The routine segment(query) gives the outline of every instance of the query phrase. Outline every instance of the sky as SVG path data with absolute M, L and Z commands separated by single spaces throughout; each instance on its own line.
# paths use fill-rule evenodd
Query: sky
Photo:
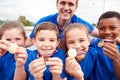
M 18 20 L 16 19 L 20 16 L 26 16 L 26 18 L 30 21 L 34 22 L 35 23 L 41 18 L 48 15 L 53 14 L 57 12 L 56 5 L 56 0 L 0 0 L 0 19 L 3 20 L 7 20 L 5 19 L 12 20 Z M 119 8 L 120 2 L 120 0 L 79 0 L 79 5 L 75 13 L 77 16 L 91 23 L 95 23 L 97 22 L 100 15 L 105 12 L 108 11 L 113 10 L 111 11 L 116 11 L 120 12 L 120 6 Z

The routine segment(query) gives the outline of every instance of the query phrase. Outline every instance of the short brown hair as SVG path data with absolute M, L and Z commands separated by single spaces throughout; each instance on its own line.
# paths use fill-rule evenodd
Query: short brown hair
M 56 25 L 51 22 L 41 22 L 43 23 L 38 24 L 35 29 L 34 32 L 34 38 L 36 38 L 37 33 L 41 30 L 48 30 L 55 31 L 58 39 L 59 35 L 59 32 Z

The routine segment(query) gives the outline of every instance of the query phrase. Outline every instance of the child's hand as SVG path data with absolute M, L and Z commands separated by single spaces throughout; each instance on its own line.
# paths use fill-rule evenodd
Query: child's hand
M 75 59 L 76 58 L 71 57 L 67 57 L 66 60 L 65 65 L 65 69 L 67 73 L 71 76 L 75 77 L 76 79 L 77 80 L 84 80 L 83 77 L 84 74 L 83 73 L 81 69 L 81 67 Z
M 0 56 L 2 56 L 7 52 L 9 45 L 8 47 L 9 43 L 9 42 L 5 40 L 0 40 Z
M 109 43 L 105 43 L 103 47 L 103 50 L 106 55 L 111 59 L 114 61 L 117 59 L 119 59 L 120 61 L 120 56 L 119 51 L 116 45 L 114 44 Z
M 19 47 L 15 53 L 14 56 L 16 61 L 16 65 L 17 67 L 24 66 L 25 63 L 27 59 L 27 53 L 25 48 L 21 47 Z
M 60 76 L 61 72 L 62 74 L 63 65 L 62 60 L 56 57 L 52 58 L 48 58 L 50 59 L 47 61 L 46 60 L 46 65 L 49 65 L 50 67 L 50 72 L 52 73 L 53 77 L 58 76 Z
M 37 59 L 33 61 L 29 64 L 29 69 L 31 73 L 34 77 L 36 80 L 41 80 L 43 76 L 44 72 L 46 69 L 46 65 L 43 58 L 38 58 L 40 59 Z

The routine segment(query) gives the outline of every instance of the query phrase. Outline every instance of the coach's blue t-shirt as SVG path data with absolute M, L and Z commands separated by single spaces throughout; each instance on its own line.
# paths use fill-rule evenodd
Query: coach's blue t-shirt
M 31 35 L 30 33 L 30 38 L 33 38 L 34 36 L 34 30 L 37 25 L 42 22 L 51 22 L 58 26 L 57 19 L 58 13 L 55 13 L 57 14 L 47 16 L 40 19 L 36 24 L 33 30 L 32 31 Z M 94 26 L 93 26 L 86 21 L 80 18 L 75 15 L 73 15 L 70 21 L 70 23 L 81 23 L 87 26 L 89 30 L 89 32 L 92 32 L 94 30 Z M 62 32 L 64 31 L 62 30 L 58 27 L 59 33 L 60 34 L 59 37 L 61 40 L 63 36 Z

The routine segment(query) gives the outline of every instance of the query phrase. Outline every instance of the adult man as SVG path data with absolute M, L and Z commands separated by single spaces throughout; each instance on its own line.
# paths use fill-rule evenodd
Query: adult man
M 80 18 L 75 15 L 74 14 L 78 6 L 78 0 L 57 0 L 56 5 L 58 11 L 59 12 L 53 15 L 50 15 L 42 18 L 37 22 L 33 30 L 32 31 L 32 32 L 26 43 L 26 46 L 28 46 L 32 44 L 31 41 L 31 40 L 34 36 L 34 30 L 36 26 L 37 25 L 42 22 L 51 22 L 57 25 L 58 27 L 59 32 L 60 36 L 61 39 L 62 37 L 62 33 L 63 31 L 66 27 L 68 25 L 71 23 L 82 23 L 87 26 L 91 35 L 97 37 L 99 36 L 98 31 L 97 29 L 90 24 L 84 20 Z

